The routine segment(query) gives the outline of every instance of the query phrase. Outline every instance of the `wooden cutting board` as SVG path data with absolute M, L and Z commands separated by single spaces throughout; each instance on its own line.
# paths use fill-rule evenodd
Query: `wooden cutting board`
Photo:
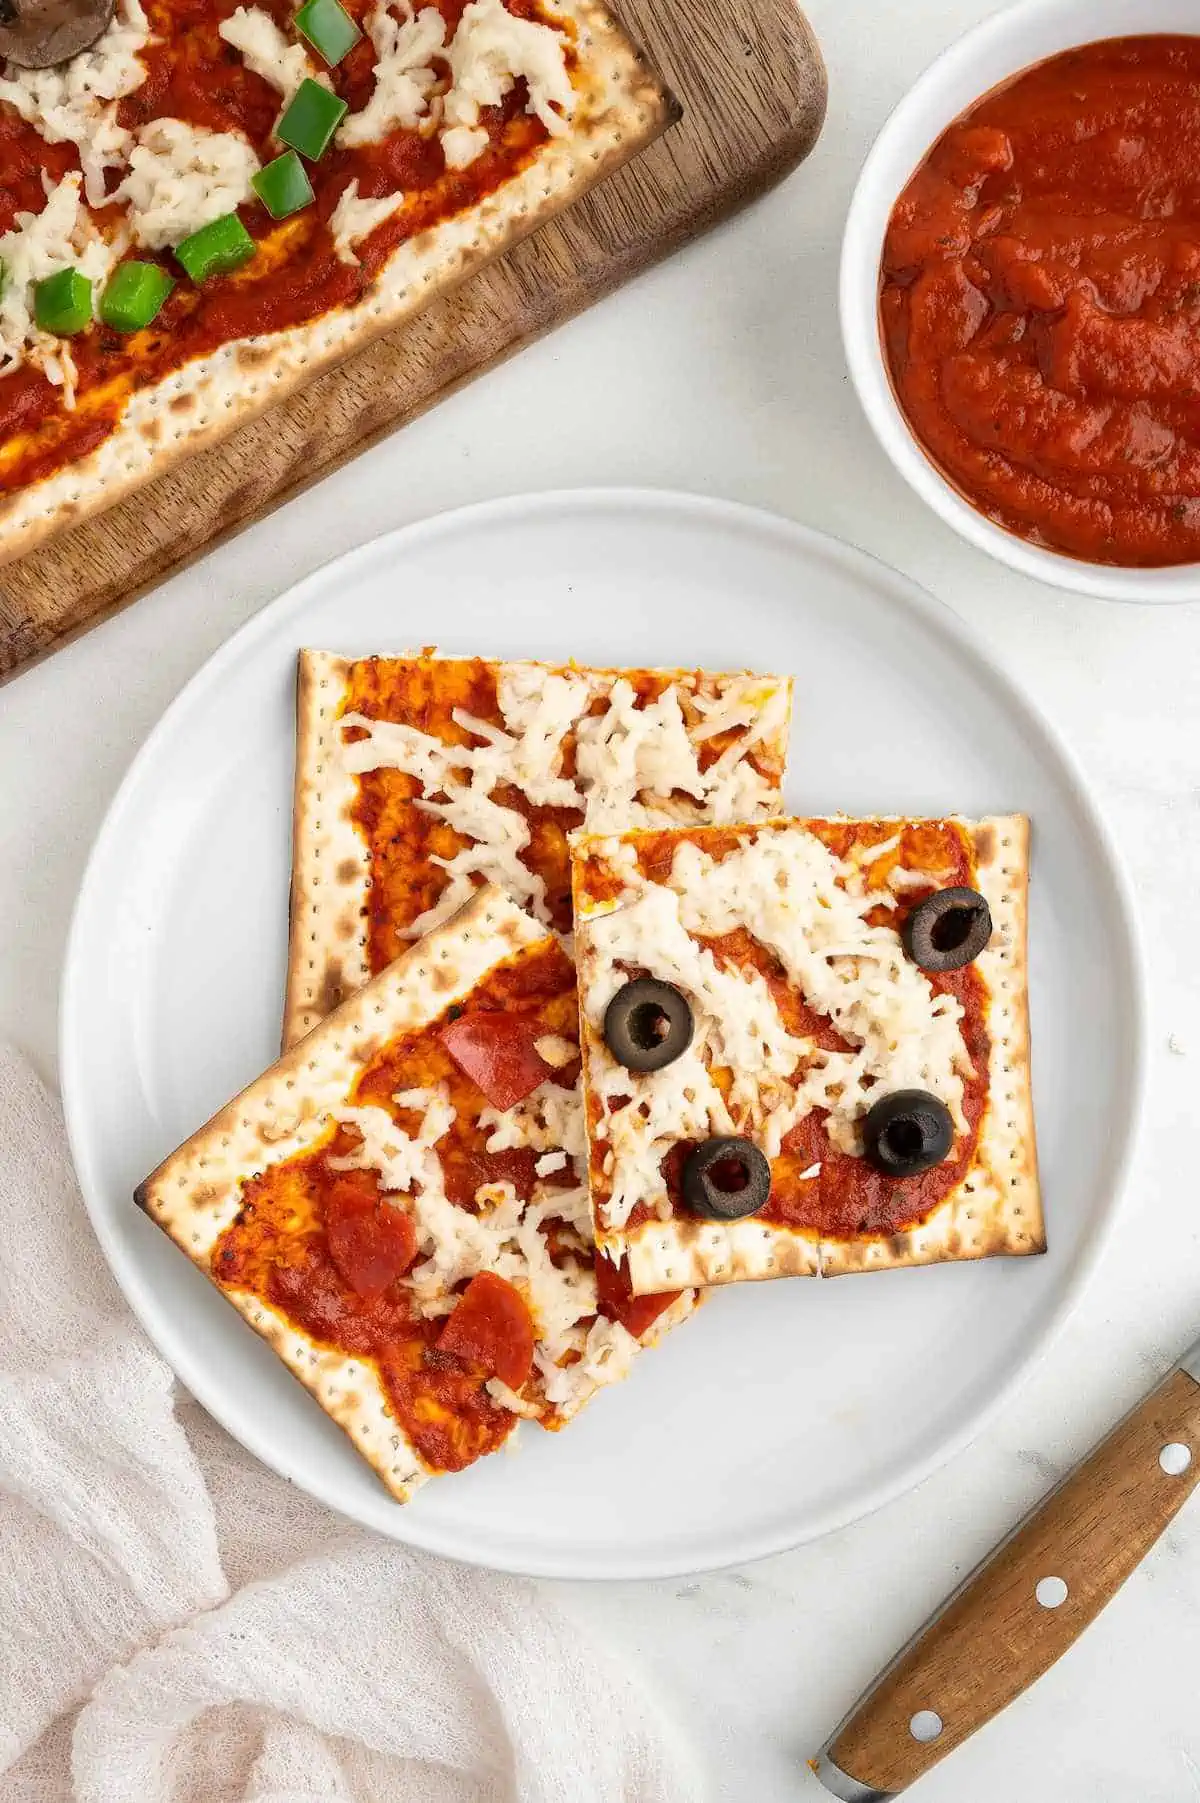
M 826 110 L 826 77 L 817 43 L 795 0 L 620 0 L 620 16 L 666 79 L 685 109 L 680 124 L 567 212 L 392 335 L 384 337 L 302 391 L 121 504 L 0 570 L 0 682 L 66 642 L 289 497 L 766 190 L 801 161 L 816 141 Z

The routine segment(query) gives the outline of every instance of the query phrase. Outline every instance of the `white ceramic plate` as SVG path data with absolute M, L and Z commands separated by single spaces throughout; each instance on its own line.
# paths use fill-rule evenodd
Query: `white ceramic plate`
M 753 1558 L 845 1524 L 912 1484 L 970 1438 L 1047 1343 L 1095 1262 L 1111 1218 L 1138 1106 L 1142 1057 L 1140 978 L 1128 900 L 1109 842 L 1067 752 L 952 615 L 896 573 L 839 543 L 762 513 L 694 498 L 623 491 L 561 494 L 474 507 L 376 541 L 316 574 L 255 618 L 206 665 L 168 711 L 131 768 L 97 841 L 79 898 L 66 962 L 61 1019 L 62 1080 L 73 1150 L 95 1229 L 129 1301 L 186 1386 L 253 1452 L 315 1496 L 385 1534 L 460 1559 L 538 1575 L 616 1577 L 683 1573 Z M 1032 932 L 1033 1031 L 1038 1117 L 1051 1250 L 1046 1257 L 809 1282 L 777 1282 L 721 1293 L 561 1436 L 524 1430 L 517 1453 L 494 1457 L 399 1507 L 267 1348 L 129 1199 L 136 1181 L 277 1055 L 284 968 L 296 649 L 307 644 L 355 652 L 396 650 L 436 639 L 443 650 L 631 664 L 745 665 L 796 673 L 796 718 L 787 801 L 801 811 L 1029 811 L 1037 830 Z

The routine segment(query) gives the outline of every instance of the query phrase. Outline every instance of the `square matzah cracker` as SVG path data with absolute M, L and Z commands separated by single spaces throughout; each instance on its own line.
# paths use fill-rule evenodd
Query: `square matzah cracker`
M 600 1387 L 624 1376 L 636 1351 L 690 1311 L 692 1293 L 634 1300 L 607 1267 L 597 1274 L 584 1173 L 574 972 L 559 940 L 489 886 L 339 1008 L 166 1161 L 138 1190 L 138 1201 L 272 1346 L 402 1502 L 432 1474 L 463 1468 L 508 1439 L 524 1416 L 558 1428 Z
M 572 927 L 567 834 L 581 827 L 600 831 L 762 817 L 778 809 L 789 727 L 791 679 L 738 672 L 619 670 L 416 654 L 356 659 L 310 650 L 300 656 L 291 923 L 284 1043 L 290 1045 L 421 934 L 442 923 L 483 881 L 494 881 L 544 923 L 565 934 Z
M 597 1245 L 628 1265 L 633 1291 L 796 1274 L 818 1275 L 1044 1249 L 1030 1090 L 1026 965 L 1027 821 L 1014 816 L 981 820 L 831 819 L 581 837 L 574 844 L 574 889 L 592 1199 Z M 604 1034 L 606 1011 L 623 984 L 643 976 L 673 985 L 691 1007 L 694 1037 L 674 1061 L 655 1071 L 630 1071 L 613 1057 Z M 882 1173 L 863 1152 L 862 1122 L 883 1096 L 902 1091 L 929 1094 L 952 1119 L 952 1142 L 943 1162 L 903 1179 Z M 727 1135 L 749 1140 L 769 1162 L 770 1195 L 757 1212 L 732 1221 L 703 1217 L 684 1202 L 684 1165 L 698 1145 Z M 991 912 L 992 935 L 976 960 L 956 970 L 923 970 L 905 952 L 900 930 L 917 905 L 936 892 L 962 886 L 982 894 Z

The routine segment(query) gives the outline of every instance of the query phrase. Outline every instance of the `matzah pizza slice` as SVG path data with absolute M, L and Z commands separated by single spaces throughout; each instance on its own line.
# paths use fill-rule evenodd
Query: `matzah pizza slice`
M 608 1262 L 597 1272 L 585 1180 L 574 970 L 558 939 L 490 885 L 338 1009 L 159 1167 L 137 1192 L 137 1200 L 275 1350 L 402 1502 L 431 1475 L 461 1469 L 507 1442 L 524 1417 L 555 1429 L 570 1420 L 600 1387 L 626 1375 L 635 1352 L 691 1310 L 691 1291 L 635 1299 Z
M 14 39 L 51 31 L 69 9 L 33 5 L 0 9 L 0 563 L 25 553 L 61 527 L 111 505 L 421 310 L 547 220 L 656 137 L 679 113 L 670 96 L 600 0 L 318 0 L 118 0 L 104 34 L 65 63 L 23 62 Z
M 821 1275 L 1044 1249 L 1030 1088 L 1026 969 L 1027 821 L 1016 818 L 774 820 L 766 824 L 579 837 L 574 846 L 574 891 L 592 1199 L 597 1246 L 628 1269 L 634 1293 L 676 1284 L 711 1284 L 795 1274 Z
M 420 935 L 441 923 L 485 881 L 494 881 L 548 925 L 565 934 L 572 925 L 568 833 L 752 819 L 777 811 L 787 749 L 791 679 L 740 672 L 588 668 L 419 654 L 353 659 L 307 649 L 300 654 L 291 923 L 284 1044 L 293 1044 L 327 1012 Z

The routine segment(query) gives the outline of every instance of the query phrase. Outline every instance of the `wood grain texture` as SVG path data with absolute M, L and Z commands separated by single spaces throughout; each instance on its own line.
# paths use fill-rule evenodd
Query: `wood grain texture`
M 1026 1689 L 1058 1659 L 1110 1601 L 1200 1482 L 1200 1384 L 1178 1370 L 1129 1415 L 974 1574 L 886 1673 L 837 1732 L 828 1754 L 843 1773 L 883 1793 L 900 1793 Z M 912 1717 L 925 1709 L 936 1712 L 944 1725 L 937 1738 L 922 1745 L 909 1731 Z M 1171 1442 L 1189 1447 L 1192 1461 L 1181 1475 L 1168 1475 L 1159 1464 L 1160 1451 Z M 1068 1594 L 1058 1607 L 1043 1607 L 1035 1592 L 1040 1579 L 1062 1578 Z
M 84 630 L 471 380 L 766 190 L 802 160 L 816 141 L 825 113 L 826 80 L 818 46 L 795 0 L 621 0 L 620 15 L 684 106 L 682 122 L 567 212 L 427 310 L 416 322 L 378 341 L 279 406 L 107 512 L 0 570 L 0 681 Z

